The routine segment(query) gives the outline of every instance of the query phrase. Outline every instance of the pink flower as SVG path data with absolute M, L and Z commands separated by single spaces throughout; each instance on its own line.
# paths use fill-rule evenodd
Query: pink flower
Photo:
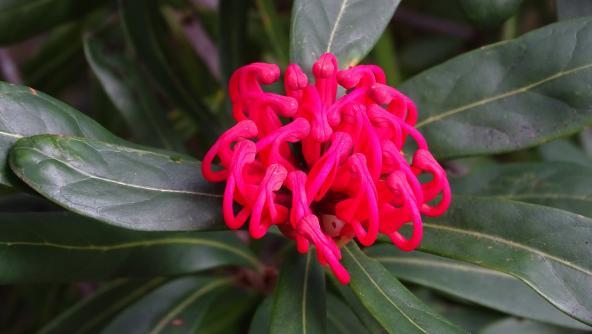
M 359 65 L 339 72 L 336 57 L 327 52 L 313 66 L 314 84 L 310 83 L 298 65 L 292 64 L 287 68 L 284 79 L 285 96 L 267 92 L 262 88 L 280 79 L 280 70 L 275 64 L 255 63 L 239 68 L 230 79 L 230 93 L 236 125 L 225 132 L 204 156 L 201 171 L 207 180 L 214 182 L 226 181 L 223 204 L 223 217 L 229 228 L 238 230 L 248 221 L 248 231 L 253 238 L 262 238 L 272 225 L 277 225 L 284 234 L 295 241 L 299 252 L 306 253 L 312 243 L 316 248 L 319 262 L 328 265 L 340 282 L 347 284 L 351 278 L 341 262 L 340 246 L 354 238 L 364 246 L 372 245 L 380 233 L 385 234 L 400 249 L 410 251 L 418 247 L 422 238 L 422 216 L 439 216 L 447 210 L 451 200 L 450 188 L 445 172 L 429 151 L 425 138 L 413 127 L 417 120 L 417 111 L 413 102 L 399 91 L 386 85 L 384 72 L 375 65 Z M 411 160 L 404 155 L 403 148 L 408 139 L 415 143 L 416 150 Z M 398 231 L 405 223 L 412 226 L 412 236 L 406 237 Z M 347 92 L 337 99 L 339 85 Z M 423 183 L 418 179 L 421 174 L 429 175 Z M 214 160 L 219 167 L 213 168 Z

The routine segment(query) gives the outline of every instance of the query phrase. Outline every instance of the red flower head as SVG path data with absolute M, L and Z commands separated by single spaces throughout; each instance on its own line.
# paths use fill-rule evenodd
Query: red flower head
M 354 238 L 367 247 L 375 242 L 379 233 L 386 234 L 396 246 L 405 251 L 415 250 L 422 238 L 422 216 L 440 216 L 449 206 L 451 199 L 450 189 L 445 172 L 429 151 L 425 138 L 413 127 L 417 120 L 417 111 L 413 102 L 399 91 L 386 85 L 384 72 L 375 65 L 359 65 L 340 71 L 335 57 L 327 52 L 313 66 L 314 84 L 310 83 L 298 65 L 292 64 L 287 68 L 284 79 L 285 96 L 267 92 L 261 87 L 279 80 L 280 70 L 275 64 L 255 63 L 239 68 L 230 79 L 230 95 L 237 124 L 223 134 L 203 158 L 202 171 L 205 178 L 213 182 L 226 181 L 223 204 L 223 216 L 228 227 L 239 230 L 247 221 L 250 236 L 261 239 L 272 225 L 277 225 L 284 234 L 295 241 L 299 252 L 306 253 L 311 244 L 316 247 L 319 261 L 329 266 L 340 282 L 347 284 L 351 277 L 342 265 L 339 247 Z M 417 148 L 410 161 L 403 152 L 403 147 L 410 137 Z M 404 224 L 412 224 L 412 235 L 407 238 L 398 231 Z M 338 84 L 347 92 L 337 99 Z M 428 181 L 421 183 L 418 177 L 429 173 Z M 214 169 L 212 165 L 217 157 L 218 168 Z

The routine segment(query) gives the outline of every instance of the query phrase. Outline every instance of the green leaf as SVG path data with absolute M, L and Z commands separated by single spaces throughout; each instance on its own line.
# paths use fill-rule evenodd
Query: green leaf
M 480 195 L 544 205 L 578 213 L 592 218 L 592 169 L 569 163 L 555 162 L 545 163 L 517 163 L 501 165 L 493 165 L 478 169 L 463 177 L 452 180 L 452 187 L 455 193 L 469 195 Z
M 206 106 L 197 96 L 196 92 L 187 91 L 188 85 L 185 78 L 172 67 L 174 63 L 167 52 L 168 48 L 164 42 L 165 26 L 164 21 L 159 11 L 159 1 L 129 0 L 119 0 L 120 14 L 128 42 L 134 50 L 137 58 L 141 60 L 148 72 L 171 103 L 173 103 L 186 112 L 193 118 L 207 137 L 214 137 L 217 133 L 218 125 L 210 110 Z
M 101 83 L 103 88 L 128 124 L 128 127 L 140 143 L 181 152 L 185 151 L 183 145 L 174 131 L 172 125 L 166 117 L 164 110 L 157 99 L 153 96 L 145 77 L 134 62 L 119 52 L 108 49 L 103 38 L 98 34 L 87 33 L 84 39 L 84 48 L 86 59 L 94 73 Z
M 371 2 L 360 0 L 329 0 L 325 1 L 307 0 L 296 0 L 293 5 L 291 35 L 290 54 L 291 62 L 297 63 L 306 71 L 311 71 L 313 63 L 324 53 L 331 52 L 337 57 L 341 68 L 346 68 L 357 64 L 373 47 L 389 22 L 401 0 L 375 0 Z
M 162 333 L 193 333 L 197 330 L 211 303 L 216 296 L 216 291 L 229 284 L 230 280 L 225 278 L 203 277 L 190 276 L 177 279 L 167 283 L 146 295 L 127 308 L 111 321 L 101 332 L 105 334 L 112 333 L 143 333 L 157 334 Z
M 534 291 L 517 279 L 509 275 L 462 262 L 448 259 L 420 252 L 403 252 L 390 245 L 378 245 L 368 249 L 367 253 L 381 263 L 395 276 L 403 280 L 441 291 L 453 296 L 506 313 L 568 327 L 584 329 L 592 329 L 560 312 Z
M 250 317 L 253 313 L 254 309 L 261 300 L 257 293 L 236 287 L 227 289 L 222 294 L 211 306 L 206 315 L 202 325 L 196 332 L 200 334 L 244 334 L 249 323 Z
M 247 247 L 231 231 L 217 232 L 150 232 L 132 231 L 111 226 L 67 212 L 50 212 L 46 213 L 0 213 L 0 284 L 29 282 L 70 281 L 97 281 L 119 277 L 147 277 L 186 274 L 223 266 L 245 266 L 258 268 L 258 261 Z
M 588 0 L 556 0 L 557 15 L 559 20 L 563 20 L 592 15 L 592 3 Z
M 587 331 L 583 331 L 558 327 L 532 321 L 513 318 L 508 318 L 496 322 L 488 326 L 479 332 L 479 334 L 579 334 L 590 333 Z
M 363 304 L 384 327 L 390 333 L 464 333 L 464 331 L 445 320 L 431 310 L 409 291 L 378 262 L 366 256 L 357 246 L 350 243 L 349 245 L 343 248 L 343 261 L 351 276 L 351 288 Z
M 69 106 L 47 95 L 28 87 L 0 82 L 0 184 L 12 186 L 7 163 L 7 157 L 9 149 L 19 138 L 46 133 L 60 134 L 78 136 L 114 143 L 128 145 L 128 143 L 112 134 L 88 117 Z
M 51 334 L 74 333 L 81 334 L 94 333 L 113 317 L 120 311 L 152 290 L 166 282 L 164 278 L 155 278 L 149 281 L 142 282 L 123 280 L 114 281 L 106 285 L 97 291 L 91 296 L 82 300 L 60 315 L 40 330 L 40 334 Z
M 331 294 L 327 294 L 327 311 L 328 333 L 339 334 L 346 334 L 350 333 L 352 334 L 367 333 L 368 331 L 360 321 L 354 312 L 349 308 L 350 307 L 337 297 Z
M 238 0 L 220 0 L 219 9 L 219 30 L 220 32 L 219 47 L 220 64 L 222 68 L 225 80 L 228 81 L 235 70 L 243 64 L 244 60 L 242 56 L 245 52 L 246 47 L 247 25 L 247 14 L 250 1 Z
M 21 138 L 13 147 L 10 154 L 10 165 L 15 174 L 36 191 L 52 201 L 74 212 L 114 225 L 137 230 L 200 230 L 222 228 L 221 207 L 222 197 L 216 187 L 203 179 L 200 170 L 200 163 L 179 157 L 74 137 L 65 137 L 49 135 Z
M 585 167 L 592 168 L 592 158 L 589 157 L 583 149 L 579 147 L 574 143 L 566 139 L 560 139 L 539 146 L 537 149 L 542 158 L 547 161 L 554 161 L 575 163 Z
M 408 81 L 400 88 L 418 104 L 420 119 L 416 126 L 426 137 L 434 154 L 441 158 L 447 158 L 512 151 L 532 146 L 573 133 L 592 123 L 592 92 L 587 85 L 592 79 L 592 19 L 588 18 L 553 24 L 534 31 L 512 41 L 499 43 L 464 54 L 426 71 Z
M 501 313 L 470 303 L 461 304 L 457 298 L 447 298 L 441 293 L 427 288 L 410 285 L 410 291 L 430 308 L 442 316 L 470 333 L 475 333 L 482 328 L 504 317 Z
M 562 311 L 586 324 L 592 324 L 592 301 L 588 296 L 592 295 L 592 258 L 589 253 L 592 235 L 592 220 L 566 211 L 547 207 L 493 198 L 456 196 L 451 207 L 446 215 L 434 221 L 424 222 L 424 237 L 420 249 L 430 253 L 471 263 L 487 268 L 509 274 L 521 280 Z
M 264 301 L 260 303 L 255 312 L 251 321 L 249 328 L 249 334 L 268 334 L 270 331 L 271 314 L 273 310 L 273 297 L 271 296 L 264 299 Z
M 491 26 L 501 24 L 517 12 L 523 0 L 459 0 L 461 6 L 467 17 L 473 22 L 485 26 Z
M 365 307 L 353 292 L 349 285 L 345 286 L 338 282 L 334 276 L 330 275 L 329 274 L 329 278 L 332 284 L 332 287 L 336 290 L 346 303 L 358 317 L 366 328 L 366 332 L 374 334 L 381 334 L 387 332 L 374 317 Z
M 2 0 L 0 3 L 0 36 L 0 44 L 9 44 L 23 40 L 45 31 L 63 23 L 79 18 L 106 1 L 102 0 L 87 0 L 83 1 L 75 0 Z
M 270 333 L 326 333 L 325 282 L 324 273 L 321 267 L 314 258 L 312 251 L 304 255 L 294 252 L 281 267 L 279 280 L 274 292 L 274 301 L 270 329 Z

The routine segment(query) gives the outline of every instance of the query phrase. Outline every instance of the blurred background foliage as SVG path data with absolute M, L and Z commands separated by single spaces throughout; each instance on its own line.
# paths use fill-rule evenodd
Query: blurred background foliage
M 235 68 L 253 61 L 263 61 L 287 65 L 289 60 L 289 37 L 292 0 L 175 0 L 122 2 L 103 0 L 84 1 L 72 0 L 73 6 L 28 9 L 21 11 L 8 9 L 20 0 L 0 1 L 0 76 L 3 81 L 27 85 L 64 101 L 87 114 L 113 133 L 137 143 L 173 150 L 200 158 L 214 137 L 229 123 L 226 81 Z M 558 20 L 557 11 L 566 18 L 578 15 L 552 0 L 505 1 L 505 7 L 494 15 L 483 10 L 483 2 L 467 0 L 403 0 L 383 35 L 363 63 L 376 63 L 385 70 L 390 84 L 396 85 L 428 68 L 470 50 L 518 36 Z M 0 285 L 0 332 L 10 334 L 34 332 L 78 302 L 105 286 L 96 282 L 72 283 Z M 437 292 L 421 287 L 411 278 L 405 284 L 430 306 L 467 330 L 476 331 L 489 326 L 483 333 L 576 333 L 535 322 L 506 317 L 500 312 L 474 304 L 451 293 Z M 576 135 L 534 148 L 491 156 L 447 161 L 446 166 L 452 176 L 465 175 L 476 166 L 484 166 L 495 162 L 546 161 L 568 161 L 588 168 L 592 166 L 592 131 L 588 129 Z M 215 301 L 205 317 L 200 333 L 239 333 L 249 326 L 258 326 L 250 320 L 261 297 L 246 290 L 225 292 L 226 296 Z M 53 211 L 57 208 L 46 201 L 23 194 L 0 198 L 0 211 Z M 254 244 L 264 255 L 266 249 L 276 249 L 268 241 Z M 340 299 L 329 297 L 332 308 L 340 308 Z M 337 295 L 340 287 L 334 286 L 328 290 Z M 215 321 L 221 316 L 228 320 L 222 323 Z

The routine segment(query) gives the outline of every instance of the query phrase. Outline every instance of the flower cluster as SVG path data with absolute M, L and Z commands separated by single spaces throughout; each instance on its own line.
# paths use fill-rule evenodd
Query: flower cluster
M 375 242 L 379 233 L 383 233 L 399 248 L 406 251 L 415 250 L 422 238 L 422 216 L 439 216 L 448 208 L 451 198 L 449 185 L 445 172 L 429 151 L 425 138 L 414 128 L 417 118 L 417 109 L 410 99 L 395 89 L 386 85 L 384 72 L 375 65 L 359 65 L 340 71 L 335 57 L 327 52 L 313 66 L 314 83 L 309 83 L 308 78 L 297 64 L 289 65 L 284 76 L 285 96 L 265 91 L 262 86 L 271 84 L 281 77 L 277 64 L 255 63 L 239 68 L 230 79 L 229 88 L 236 124 L 222 135 L 204 157 L 202 167 L 203 177 L 212 182 L 226 181 L 223 203 L 223 217 L 229 228 L 238 230 L 248 221 L 248 231 L 253 238 L 262 238 L 272 225 L 277 225 L 284 235 L 296 241 L 298 252 L 307 252 L 311 244 L 316 246 L 319 263 L 328 264 L 339 281 L 345 284 L 349 282 L 349 274 L 340 262 L 341 257 L 340 246 L 354 238 L 367 247 Z M 403 149 L 408 138 L 413 139 L 415 151 L 411 159 L 406 159 Z M 412 224 L 412 233 L 408 238 L 398 231 L 405 224 Z M 338 98 L 338 84 L 345 89 L 345 94 Z

